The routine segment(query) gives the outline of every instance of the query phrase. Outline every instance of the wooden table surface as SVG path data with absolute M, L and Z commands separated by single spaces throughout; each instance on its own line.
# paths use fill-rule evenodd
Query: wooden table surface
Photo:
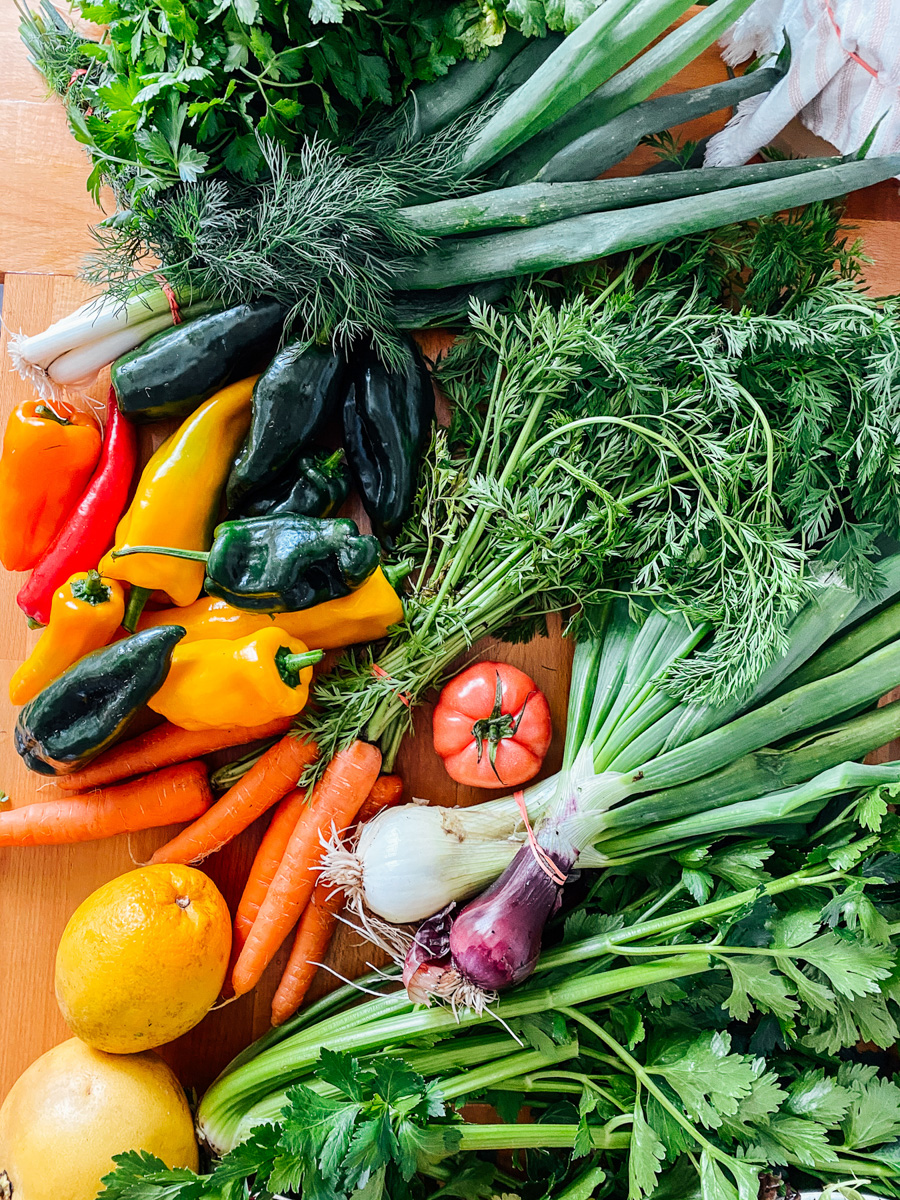
M 9 369 L 4 346 L 10 331 L 36 332 L 72 309 L 87 293 L 76 277 L 81 256 L 91 247 L 88 226 L 100 216 L 83 188 L 88 169 L 86 158 L 67 130 L 62 105 L 46 98 L 42 80 L 28 64 L 16 32 L 17 16 L 13 0 L 0 0 L 0 142 L 6 165 L 0 193 L 0 276 L 4 284 L 0 357 L 0 428 L 13 406 L 31 392 Z M 72 847 L 0 850 L 0 1099 L 31 1060 L 68 1035 L 53 996 L 53 963 L 59 935 L 75 907 L 100 884 L 144 861 L 168 834 L 161 830 Z M 270 1002 L 284 959 L 283 951 L 254 993 L 210 1015 L 197 1029 L 162 1051 L 188 1087 L 201 1089 L 234 1054 L 268 1027 Z M 34 641 L 14 600 L 21 578 L 0 571 L 0 783 L 14 806 L 53 797 L 55 786 L 25 772 L 11 742 L 16 713 L 7 700 L 7 681 Z M 870 274 L 871 287 L 880 295 L 898 290 L 900 202 L 893 182 L 854 197 L 849 210 L 874 261 Z M 524 646 L 484 645 L 479 650 L 529 671 L 550 699 L 556 734 L 546 770 L 556 770 L 560 756 L 571 648 L 557 635 Z M 449 781 L 432 749 L 429 733 L 430 712 L 425 706 L 416 717 L 415 735 L 406 740 L 398 764 L 408 794 L 447 804 L 472 801 L 476 796 Z M 237 901 L 261 832 L 253 828 L 205 865 L 232 907 Z M 328 961 L 345 975 L 358 974 L 371 954 L 355 935 L 342 929 L 335 941 Z M 716 51 L 710 51 L 665 90 L 679 90 L 726 76 Z M 684 127 L 684 136 L 698 138 L 716 129 L 723 118 L 713 116 Z M 649 162 L 649 152 L 641 150 L 629 162 L 629 169 Z M 329 986 L 321 972 L 313 994 Z M 102 379 L 96 393 L 106 395 Z

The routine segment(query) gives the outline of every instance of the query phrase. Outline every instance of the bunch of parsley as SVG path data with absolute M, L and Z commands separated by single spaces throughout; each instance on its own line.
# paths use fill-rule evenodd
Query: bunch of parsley
M 900 1088 L 876 1062 L 860 1060 L 852 1049 L 861 1040 L 886 1048 L 897 1039 L 900 1002 L 896 963 L 900 910 L 900 823 L 886 812 L 889 796 L 878 790 L 838 800 L 813 826 L 784 831 L 771 841 L 754 836 L 694 845 L 648 865 L 610 870 L 555 927 L 555 946 L 545 951 L 537 976 L 482 1018 L 416 1009 L 401 995 L 355 1003 L 348 988 L 267 1037 L 219 1080 L 201 1106 L 201 1117 L 243 1110 L 237 1144 L 202 1175 L 170 1170 L 147 1154 L 124 1154 L 107 1180 L 103 1200 L 232 1200 L 300 1195 L 306 1200 L 436 1200 L 440 1197 L 580 1200 L 629 1196 L 630 1200 L 757 1200 L 776 1174 L 800 1187 L 846 1181 L 884 1196 L 900 1196 Z M 511 1163 L 492 1154 L 500 1147 L 513 1151 Z M 493 1116 L 463 1106 L 487 1102 Z
M 357 127 L 362 117 L 396 104 L 413 84 L 442 76 L 457 59 L 478 56 L 504 37 L 503 16 L 475 0 L 435 0 L 424 6 L 412 0 L 82 0 L 77 6 L 83 18 L 109 28 L 99 41 L 88 40 L 66 26 L 45 0 L 41 12 L 24 14 L 22 31 L 33 62 L 65 102 L 73 134 L 86 147 L 95 165 L 87 185 L 96 194 L 104 181 L 116 184 L 127 203 L 128 192 L 159 188 L 223 172 L 250 182 L 266 173 L 261 143 L 264 139 L 292 155 L 314 133 L 339 140 Z

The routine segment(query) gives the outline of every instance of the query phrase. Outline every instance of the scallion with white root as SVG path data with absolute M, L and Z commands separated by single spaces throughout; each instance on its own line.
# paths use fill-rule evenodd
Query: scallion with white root
M 326 878 L 345 889 L 367 929 L 378 931 L 369 914 L 402 925 L 436 913 L 420 927 L 410 947 L 404 978 L 416 998 L 438 997 L 477 1008 L 491 1001 L 495 992 L 527 978 L 537 961 L 544 924 L 559 905 L 563 883 L 574 867 L 610 867 L 681 847 L 695 838 L 810 819 L 835 793 L 900 780 L 900 763 L 877 768 L 852 762 L 900 734 L 900 704 L 845 718 L 875 704 L 900 675 L 900 641 L 895 640 L 856 661 L 843 662 L 830 674 L 768 700 L 762 695 L 740 716 L 738 703 L 718 711 L 678 704 L 665 690 L 667 672 L 704 638 L 706 629 L 690 630 L 682 616 L 653 611 L 640 626 L 628 615 L 628 602 L 615 602 L 603 634 L 582 640 L 576 649 L 564 761 L 560 774 L 527 790 L 524 803 L 534 824 L 537 850 L 525 836 L 521 814 L 512 797 L 456 810 L 408 806 L 382 813 L 361 835 L 354 855 L 336 846 L 325 866 Z M 816 606 L 822 641 L 836 625 L 853 604 L 847 590 L 836 583 L 833 597 Z M 491 882 L 486 892 L 460 909 L 447 910 Z M 775 688 L 779 672 L 772 671 L 766 686 Z M 807 743 L 800 736 L 813 728 L 817 735 Z M 788 739 L 801 741 L 778 749 Z
M 20 375 L 31 383 L 42 398 L 51 397 L 66 389 L 90 386 L 102 369 L 155 334 L 175 324 L 174 304 L 178 307 L 180 319 L 189 319 L 210 310 L 213 306 L 194 297 L 189 290 L 169 296 L 161 287 L 141 285 L 125 300 L 109 295 L 97 296 L 38 334 L 12 333 L 8 348 L 11 361 Z

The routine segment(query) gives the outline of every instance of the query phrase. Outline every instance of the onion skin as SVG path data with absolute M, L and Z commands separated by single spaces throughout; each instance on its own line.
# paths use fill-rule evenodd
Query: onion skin
M 538 862 L 530 846 L 526 843 L 499 878 L 482 894 L 463 908 L 454 921 L 450 934 L 450 948 L 454 965 L 467 980 L 486 991 L 499 991 L 520 982 L 532 974 L 539 956 L 544 925 L 561 903 L 562 886 L 553 881 Z M 565 855 L 557 851 L 548 851 L 548 857 L 567 875 L 576 855 Z

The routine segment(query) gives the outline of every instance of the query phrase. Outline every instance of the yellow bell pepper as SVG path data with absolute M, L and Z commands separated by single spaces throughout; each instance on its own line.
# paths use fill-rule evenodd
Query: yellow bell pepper
M 28 659 L 20 666 L 11 679 L 9 692 L 12 703 L 18 705 L 28 703 L 51 682 L 85 655 L 106 645 L 111 641 L 122 622 L 125 608 L 124 589 L 117 581 L 102 578 L 95 570 L 74 574 L 53 596 L 49 622 Z
M 309 651 L 304 643 L 274 627 L 238 640 L 214 639 L 175 646 L 168 675 L 162 686 L 149 702 L 149 706 L 173 724 L 187 730 L 201 730 L 234 727 L 253 727 L 299 713 L 307 702 L 313 663 L 321 659 L 322 651 Z
M 117 528 L 115 549 L 148 544 L 197 551 L 209 551 L 219 510 L 220 498 L 236 455 L 249 430 L 254 376 L 224 388 L 200 406 L 152 456 L 141 476 L 133 502 Z M 135 594 L 130 600 L 126 628 L 132 628 L 140 605 L 151 591 L 161 591 L 178 607 L 189 606 L 199 597 L 204 583 L 203 563 L 148 553 L 116 558 L 109 552 L 99 565 L 102 575 L 130 584 Z
M 403 608 L 400 598 L 382 569 L 378 568 L 366 582 L 346 596 L 300 611 L 273 615 L 237 609 L 220 598 L 205 597 L 182 609 L 165 609 L 143 613 L 140 624 L 141 629 L 159 625 L 177 624 L 186 628 L 186 634 L 180 645 L 207 639 L 237 639 L 274 627 L 316 649 L 331 649 L 376 640 L 385 636 L 389 627 L 403 619 Z

